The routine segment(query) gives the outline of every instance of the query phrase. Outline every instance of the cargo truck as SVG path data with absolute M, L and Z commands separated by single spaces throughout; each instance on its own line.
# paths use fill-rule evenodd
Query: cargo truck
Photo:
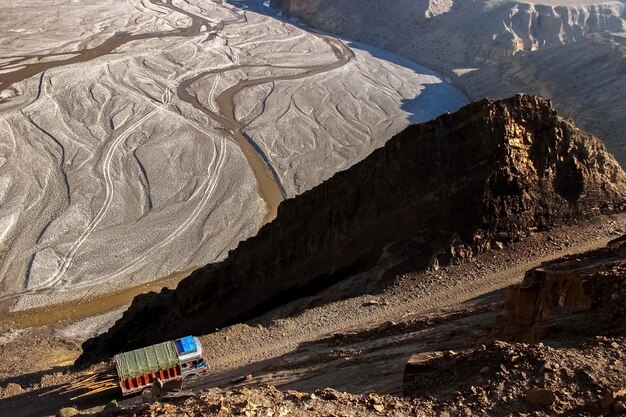
M 115 364 L 122 393 L 125 396 L 141 392 L 157 383 L 161 386 L 172 381 L 182 381 L 184 378 L 204 372 L 208 369 L 207 361 L 204 355 L 202 346 L 198 338 L 193 336 L 187 336 L 182 338 L 115 355 Z

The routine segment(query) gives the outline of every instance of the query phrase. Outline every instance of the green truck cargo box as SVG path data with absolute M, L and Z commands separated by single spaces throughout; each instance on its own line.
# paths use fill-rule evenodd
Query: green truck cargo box
M 133 378 L 173 367 L 179 363 L 178 353 L 173 342 L 166 342 L 127 352 L 116 355 L 115 359 L 118 375 L 123 379 Z

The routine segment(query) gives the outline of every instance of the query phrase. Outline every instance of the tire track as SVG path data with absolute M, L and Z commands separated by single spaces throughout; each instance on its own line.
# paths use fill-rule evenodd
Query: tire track
M 242 81 L 223 92 L 212 102 L 221 74 L 242 66 L 235 62 L 231 67 L 205 72 L 218 74 L 210 90 L 210 101 L 214 111 L 205 108 L 186 91 L 187 86 L 205 74 L 195 76 L 206 63 L 208 46 L 202 50 L 203 58 L 195 67 L 172 80 L 166 87 L 161 98 L 160 106 L 151 110 L 118 136 L 109 147 L 102 163 L 102 177 L 105 183 L 105 199 L 97 214 L 65 254 L 60 257 L 61 263 L 54 275 L 35 285 L 20 292 L 0 297 L 0 301 L 26 295 L 43 294 L 69 291 L 63 286 L 67 283 L 66 276 L 81 248 L 101 223 L 112 205 L 115 194 L 115 184 L 112 163 L 121 145 L 144 124 L 168 107 L 172 99 L 172 93 L 176 85 L 179 98 L 191 104 L 219 122 L 232 137 L 233 141 L 239 146 L 250 164 L 258 183 L 259 192 L 269 209 L 265 221 L 269 222 L 276 216 L 278 206 L 285 197 L 279 178 L 271 163 L 260 147 L 244 131 L 244 126 L 236 120 L 234 98 L 242 89 L 280 80 L 295 80 L 334 70 L 348 63 L 354 56 L 353 52 L 339 40 L 323 35 L 311 33 L 328 44 L 337 60 L 330 64 L 316 66 L 274 67 L 282 69 L 298 69 L 304 72 L 295 75 L 266 77 L 259 79 Z M 43 71 L 55 67 L 91 60 L 110 53 L 119 46 L 134 40 L 168 36 L 195 36 L 204 25 L 211 30 L 205 37 L 205 41 L 215 38 L 214 28 L 222 29 L 225 25 L 246 22 L 247 18 L 245 13 L 230 12 L 238 17 L 228 22 L 221 22 L 211 28 L 207 19 L 172 5 L 171 0 L 167 0 L 159 6 L 181 13 L 191 18 L 192 26 L 163 34 L 149 34 L 114 37 L 97 47 L 83 51 L 78 55 L 67 60 L 53 61 Z M 224 136 L 220 140 L 222 151 L 218 152 L 214 141 L 214 156 L 219 153 L 215 174 L 211 176 L 213 159 L 208 167 L 205 193 L 191 215 L 165 240 L 150 249 L 142 256 L 112 275 L 71 288 L 91 288 L 131 270 L 159 250 L 169 244 L 191 226 L 213 194 L 217 184 L 218 174 L 225 160 Z M 12 77 L 26 76 L 40 67 L 35 64 L 22 72 L 11 73 Z M 0 76 L 0 88 L 18 81 L 16 78 L 5 79 Z M 197 49 L 191 59 L 196 58 Z M 273 67 L 268 65 L 258 67 Z
M 73 285 L 67 288 L 61 287 L 56 292 L 74 291 L 78 289 L 92 288 L 94 286 L 113 279 L 131 271 L 140 263 L 146 260 L 155 253 L 170 244 L 187 230 L 196 220 L 200 215 L 203 209 L 210 200 L 214 193 L 220 178 L 220 173 L 224 165 L 226 152 L 226 145 L 224 135 L 220 139 L 220 149 L 216 146 L 216 142 L 213 140 L 213 148 L 214 152 L 212 160 L 207 169 L 207 178 L 204 182 L 202 188 L 206 188 L 199 203 L 189 217 L 170 234 L 167 238 L 143 253 L 143 255 L 113 274 L 94 281 L 93 280 L 83 284 Z M 190 200 L 196 197 L 195 193 L 188 199 Z
M 105 200 L 98 213 L 78 239 L 73 243 L 66 255 L 62 255 L 62 262 L 61 266 L 53 276 L 32 288 L 33 291 L 28 290 L 20 295 L 32 294 L 35 290 L 39 290 L 55 286 L 60 283 L 65 275 L 78 251 L 84 243 L 100 223 L 106 214 L 113 200 L 113 196 L 115 187 L 111 172 L 111 166 L 114 155 L 121 143 L 123 142 L 143 124 L 159 111 L 157 109 L 153 109 L 136 122 L 127 130 L 121 135 L 116 138 L 106 154 L 103 165 L 103 176 L 105 180 Z M 3 296 L 0 300 L 6 299 Z

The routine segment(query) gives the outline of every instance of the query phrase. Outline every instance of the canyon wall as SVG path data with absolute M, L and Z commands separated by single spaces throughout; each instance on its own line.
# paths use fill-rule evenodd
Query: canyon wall
M 626 4 L 622 1 L 569 1 L 549 0 L 537 5 L 531 2 L 486 0 L 472 1 L 434 0 L 427 1 L 397 0 L 276 0 L 272 3 L 289 14 L 300 18 L 309 25 L 397 52 L 447 75 L 473 99 L 503 97 L 522 92 L 541 95 L 553 99 L 555 107 L 562 115 L 573 118 L 578 125 L 601 138 L 624 167 L 626 163 L 626 148 L 624 142 L 626 134 L 626 102 L 622 93 L 626 90 L 625 38 L 626 26 Z
M 559 117 L 549 102 L 538 97 L 520 95 L 501 101 L 483 100 L 427 123 L 409 127 L 359 163 L 309 191 L 280 205 L 276 220 L 262 228 L 257 236 L 241 243 L 224 262 L 199 269 L 180 283 L 177 289 L 138 296 L 123 317 L 107 333 L 86 342 L 80 363 L 87 363 L 122 351 L 188 334 L 204 334 L 226 325 L 249 318 L 283 302 L 296 298 L 305 292 L 326 286 L 371 266 L 391 243 L 411 239 L 427 239 L 446 233 L 476 251 L 486 249 L 493 240 L 515 240 L 534 228 L 544 228 L 604 211 L 623 210 L 626 193 L 626 175 L 601 142 Z
M 307 24 L 350 37 L 359 39 L 413 56 L 419 60 L 445 63 L 447 68 L 457 68 L 481 63 L 490 58 L 507 57 L 519 51 L 531 51 L 581 41 L 587 34 L 604 32 L 617 33 L 626 32 L 626 6 L 621 1 L 591 2 L 546 1 L 551 4 L 535 4 L 531 2 L 486 0 L 474 1 L 431 0 L 417 2 L 413 0 L 378 1 L 370 0 L 356 0 L 277 0 L 272 3 L 289 14 L 303 19 Z

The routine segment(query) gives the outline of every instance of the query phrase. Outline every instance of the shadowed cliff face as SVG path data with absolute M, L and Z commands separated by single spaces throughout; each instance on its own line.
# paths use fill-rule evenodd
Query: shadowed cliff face
M 418 236 L 422 238 L 447 233 L 474 250 L 485 249 L 492 240 L 515 240 L 532 228 L 544 228 L 598 212 L 623 209 L 626 193 L 626 177 L 621 168 L 600 142 L 557 116 L 550 103 L 538 97 L 518 96 L 500 101 L 485 100 L 468 105 L 454 114 L 442 116 L 431 122 L 409 127 L 361 162 L 302 195 L 281 204 L 275 221 L 263 227 L 257 236 L 241 243 L 224 262 L 199 269 L 181 283 L 175 291 L 166 290 L 137 297 L 127 312 L 108 332 L 85 343 L 82 364 L 125 350 L 189 334 L 206 334 L 219 327 L 251 317 L 267 308 L 298 297 L 303 291 L 326 285 L 368 268 L 391 243 Z

